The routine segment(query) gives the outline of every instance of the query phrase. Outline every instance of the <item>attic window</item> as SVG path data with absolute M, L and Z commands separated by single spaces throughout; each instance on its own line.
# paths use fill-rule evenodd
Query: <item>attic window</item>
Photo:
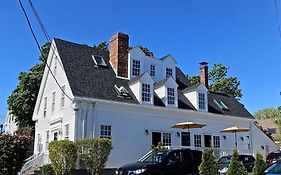
M 223 103 L 224 102 L 220 100 L 218 101 L 214 99 L 214 102 L 220 109 L 225 110 L 229 110 L 229 108 Z
M 116 85 L 114 86 L 118 93 L 118 97 L 128 98 L 132 98 L 131 97 L 127 89 L 124 87 L 123 86 L 119 87 Z
M 107 65 L 104 60 L 102 56 L 94 55 L 92 55 L 94 61 L 97 66 L 107 66 Z

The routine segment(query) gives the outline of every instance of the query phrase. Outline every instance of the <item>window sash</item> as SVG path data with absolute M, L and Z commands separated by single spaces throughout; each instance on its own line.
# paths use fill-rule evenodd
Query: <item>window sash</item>
M 54 91 L 52 94 L 52 112 L 56 111 L 55 110 L 55 99 L 56 93 Z
M 155 74 L 155 65 L 150 65 L 150 76 L 153 76 L 154 78 Z
M 220 148 L 220 137 L 218 136 L 213 136 L 213 142 L 214 148 Z
M 170 68 L 166 68 L 166 78 L 172 76 L 173 74 L 172 69 Z
M 65 127 L 65 139 L 69 139 L 69 124 L 66 124 Z
M 171 146 L 171 133 L 165 133 L 164 131 L 162 140 L 163 146 Z
M 174 88 L 167 88 L 167 100 L 168 104 L 173 105 L 175 104 L 175 95 Z
M 133 60 L 133 64 L 132 73 L 133 76 L 138 76 L 140 73 L 140 61 L 137 60 Z
M 148 102 L 152 101 L 150 99 L 151 96 L 150 91 L 150 84 L 142 84 L 142 101 Z
M 63 108 L 65 104 L 65 86 L 62 86 L 61 91 L 61 100 L 60 107 Z
M 202 147 L 202 140 L 201 137 L 202 139 L 201 135 L 194 135 L 194 146 L 197 147 Z
M 199 109 L 205 109 L 205 94 L 201 93 L 199 93 L 199 100 L 198 98 L 199 102 Z
M 111 139 L 111 125 L 101 125 L 100 130 L 100 138 L 106 138 Z

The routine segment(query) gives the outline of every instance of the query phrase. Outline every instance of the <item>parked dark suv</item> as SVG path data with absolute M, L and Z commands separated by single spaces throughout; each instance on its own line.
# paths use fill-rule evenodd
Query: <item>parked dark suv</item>
M 198 167 L 201 162 L 202 152 L 193 150 L 185 149 L 168 149 L 166 150 L 156 151 L 152 151 L 148 154 L 135 163 L 125 165 L 117 169 L 116 175 L 148 175 L 181 175 L 194 174 L 198 174 Z
M 247 170 L 248 172 L 252 172 L 253 166 L 254 166 L 255 158 L 253 156 L 249 155 L 238 155 L 238 160 L 241 161 Z M 228 169 L 231 159 L 232 156 L 230 154 L 229 156 L 225 156 L 221 157 L 218 161 L 219 169 L 220 174 L 223 175 L 221 174 L 226 174 L 226 172 Z

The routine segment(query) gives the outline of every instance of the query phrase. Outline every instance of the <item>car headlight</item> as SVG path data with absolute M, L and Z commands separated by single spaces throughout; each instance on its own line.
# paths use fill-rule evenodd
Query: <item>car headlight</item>
M 132 171 L 130 171 L 129 174 L 139 174 L 143 173 L 146 169 L 142 168 L 143 169 L 139 169 Z

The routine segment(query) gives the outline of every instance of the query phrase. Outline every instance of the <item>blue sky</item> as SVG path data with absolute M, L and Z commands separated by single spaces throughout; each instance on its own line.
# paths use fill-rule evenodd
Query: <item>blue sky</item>
M 72 0 L 50 0 L 46 1 L 35 1 L 34 3 L 44 23 L 47 30 L 51 36 L 89 45 L 103 41 L 108 41 L 111 36 L 119 31 L 129 34 L 131 46 L 139 44 L 147 47 L 154 52 L 156 57 L 160 57 L 170 53 L 177 59 L 179 67 L 183 69 L 185 73 L 192 75 L 200 73 L 198 63 L 204 60 L 209 62 L 210 66 L 216 63 L 221 63 L 230 67 L 229 75 L 238 77 L 241 82 L 243 93 L 242 101 L 250 112 L 267 107 L 276 107 L 281 105 L 281 98 L 280 94 L 281 88 L 281 40 L 278 33 L 278 22 L 275 11 L 274 0 L 263 1 L 259 0 L 237 0 L 233 1 L 217 0 L 152 0 L 133 1 L 129 0 L 78 1 Z M 26 71 L 38 61 L 39 53 L 29 31 L 17 0 L 0 0 L 0 61 L 0 124 L 7 109 L 6 100 L 18 83 L 17 78 L 20 71 Z M 43 35 L 33 17 L 30 17 L 41 44 L 45 42 Z M 31 12 L 26 0 L 22 0 L 31 16 Z

